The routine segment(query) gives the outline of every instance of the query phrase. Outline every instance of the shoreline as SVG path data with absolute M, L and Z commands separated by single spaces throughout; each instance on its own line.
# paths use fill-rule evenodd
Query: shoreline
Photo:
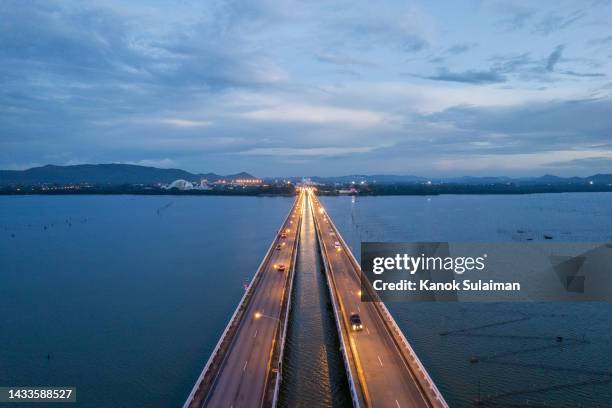
M 116 191 L 107 191 L 97 190 L 95 191 L 78 191 L 56 192 L 28 191 L 17 192 L 13 191 L 8 192 L 0 191 L 0 196 L 72 196 L 95 195 L 106 195 L 104 196 L 116 195 L 162 196 L 243 196 L 266 197 L 294 197 L 296 193 L 277 193 L 255 192 L 209 192 L 187 191 L 166 192 L 138 191 L 126 191 L 122 192 Z M 394 193 L 386 194 L 382 193 L 366 194 L 355 194 L 351 195 L 328 193 L 319 195 L 329 197 L 386 197 L 417 196 L 425 197 L 430 196 L 459 195 L 479 196 L 477 195 L 488 196 L 492 195 L 499 196 L 511 196 L 545 194 L 582 193 L 612 193 L 612 188 L 610 189 L 576 190 L 564 190 L 552 191 L 548 190 L 534 191 L 513 191 L 499 192 L 491 191 L 469 192 L 434 192 L 412 193 Z

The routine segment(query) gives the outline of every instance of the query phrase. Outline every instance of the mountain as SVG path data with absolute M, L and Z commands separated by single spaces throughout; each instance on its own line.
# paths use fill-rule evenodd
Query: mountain
M 513 181 L 513 179 L 506 177 L 485 177 L 465 176 L 460 177 L 448 178 L 433 179 L 432 182 L 439 183 L 463 184 L 468 185 L 480 185 L 495 184 L 508 183 Z
M 592 181 L 596 184 L 612 184 L 612 174 L 596 174 L 588 178 Z
M 257 178 L 248 173 L 244 172 L 240 172 L 240 173 L 224 176 L 221 178 L 229 180 L 244 179 L 253 179 Z
M 143 184 L 169 183 L 178 179 L 184 179 L 190 181 L 199 182 L 202 178 L 212 182 L 222 179 L 232 180 L 236 178 L 255 178 L 247 173 L 240 173 L 236 175 L 222 176 L 214 173 L 196 174 L 178 169 L 162 169 L 153 167 L 125 164 L 99 164 L 91 165 L 82 165 L 61 166 L 49 165 L 20 171 L 16 170 L 0 170 L 0 185 L 12 185 L 73 184 L 86 183 L 98 185 Z

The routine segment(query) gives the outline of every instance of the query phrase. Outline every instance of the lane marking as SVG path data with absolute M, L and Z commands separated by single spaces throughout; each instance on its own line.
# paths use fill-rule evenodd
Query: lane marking
M 400 408 L 401 408 L 401 407 L 397 399 L 395 401 L 397 407 Z
M 245 371 L 248 363 L 248 359 L 246 362 L 245 360 L 245 363 L 243 367 L 243 371 Z
M 252 337 L 255 338 L 256 338 L 258 333 L 258 328 L 255 332 L 254 336 Z
M 379 362 L 382 368 L 383 364 L 380 356 L 378 354 L 377 358 L 378 357 Z
M 369 335 L 370 333 L 369 329 L 370 328 L 366 327 L 367 334 Z

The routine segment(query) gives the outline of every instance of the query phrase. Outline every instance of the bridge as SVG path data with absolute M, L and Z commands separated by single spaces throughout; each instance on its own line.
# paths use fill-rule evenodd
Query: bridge
M 355 407 L 449 407 L 385 306 L 383 302 L 361 302 L 361 270 L 352 253 L 311 188 L 303 188 L 268 251 L 183 407 L 272 407 L 276 405 L 282 374 L 282 358 L 291 302 L 291 294 L 299 233 L 305 211 L 310 211 L 313 217 L 331 300 L 352 400 Z M 364 330 L 353 331 L 349 315 L 359 313 Z M 277 267 L 285 264 L 284 271 Z
M 183 407 L 250 407 L 275 406 L 281 378 L 283 353 L 290 306 L 294 269 L 305 194 L 300 192 L 278 232 L 215 348 L 186 401 Z
M 383 302 L 361 302 L 361 271 L 360 266 L 331 219 L 315 195 L 308 189 L 308 196 L 314 216 L 319 243 L 327 278 L 338 331 L 353 401 L 355 406 L 404 408 L 405 407 L 447 407 L 447 404 Z M 364 329 L 355 332 L 349 319 L 352 314 L 359 314 Z M 379 299 L 372 290 L 373 299 Z

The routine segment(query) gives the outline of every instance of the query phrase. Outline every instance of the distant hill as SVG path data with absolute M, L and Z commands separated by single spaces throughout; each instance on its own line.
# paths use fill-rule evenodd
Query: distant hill
M 422 177 L 411 175 L 382 175 L 353 175 L 330 177 L 311 177 L 311 180 L 321 183 L 338 183 L 345 184 L 354 182 L 357 183 L 363 182 L 370 183 L 376 182 L 377 183 L 413 183 L 426 181 L 427 179 Z
M 589 179 L 593 181 L 594 183 L 599 184 L 612 184 L 612 174 L 598 174 L 591 176 Z
M 612 183 L 612 174 L 601 174 L 585 177 L 561 177 L 547 174 L 539 177 L 522 177 L 518 178 L 502 177 L 471 177 L 467 176 L 456 178 L 438 179 L 433 181 L 440 183 L 449 183 L 471 185 L 505 184 L 509 183 L 526 186 L 531 185 L 554 185 L 577 184 L 586 184 L 592 182 L 595 184 L 607 184 Z
M 169 183 L 175 180 L 180 179 L 197 182 L 203 179 L 213 182 L 221 179 L 232 180 L 238 178 L 255 178 L 247 173 L 240 173 L 236 175 L 222 176 L 214 173 L 196 174 L 178 169 L 162 169 L 153 167 L 125 164 L 89 164 L 85 165 L 58 166 L 50 165 L 23 170 L 0 170 L 0 185 L 25 185 L 86 183 L 98 185 L 141 184 L 149 185 L 159 183 Z
M 598 174 L 587 177 L 562 177 L 551 175 L 546 175 L 538 177 L 525 177 L 513 178 L 505 176 L 495 177 L 496 176 L 482 177 L 468 176 L 437 178 L 428 178 L 412 175 L 378 175 L 354 175 L 327 177 L 323 177 L 315 176 L 310 178 L 312 181 L 325 184 L 348 184 L 352 183 L 359 184 L 363 182 L 369 184 L 373 183 L 382 184 L 420 184 L 428 182 L 435 184 L 487 185 L 497 184 L 534 185 L 580 184 L 584 184 L 592 182 L 595 184 L 612 184 L 612 174 Z M 293 181 L 299 181 L 301 178 L 292 178 Z
M 220 180 L 251 179 L 256 177 L 244 172 L 224 176 L 213 173 L 198 174 L 179 169 L 167 169 L 127 164 L 88 164 L 84 165 L 58 166 L 50 165 L 23 170 L 0 170 L 0 186 L 32 186 L 44 184 L 77 184 L 88 183 L 94 185 L 109 185 L 138 184 L 151 185 L 159 183 L 169 183 L 178 179 L 183 179 L 194 182 L 198 182 L 203 179 L 213 182 Z M 546 175 L 539 177 L 512 178 L 508 177 L 472 177 L 468 176 L 441 178 L 428 178 L 412 175 L 352 175 L 329 177 L 310 177 L 313 181 L 325 184 L 362 184 L 421 184 L 429 182 L 436 184 L 489 185 L 493 184 L 540 185 L 587 184 L 612 184 L 612 174 L 598 174 L 588 177 L 560 177 L 552 175 Z M 296 177 L 290 177 L 292 181 L 299 182 L 302 178 Z

